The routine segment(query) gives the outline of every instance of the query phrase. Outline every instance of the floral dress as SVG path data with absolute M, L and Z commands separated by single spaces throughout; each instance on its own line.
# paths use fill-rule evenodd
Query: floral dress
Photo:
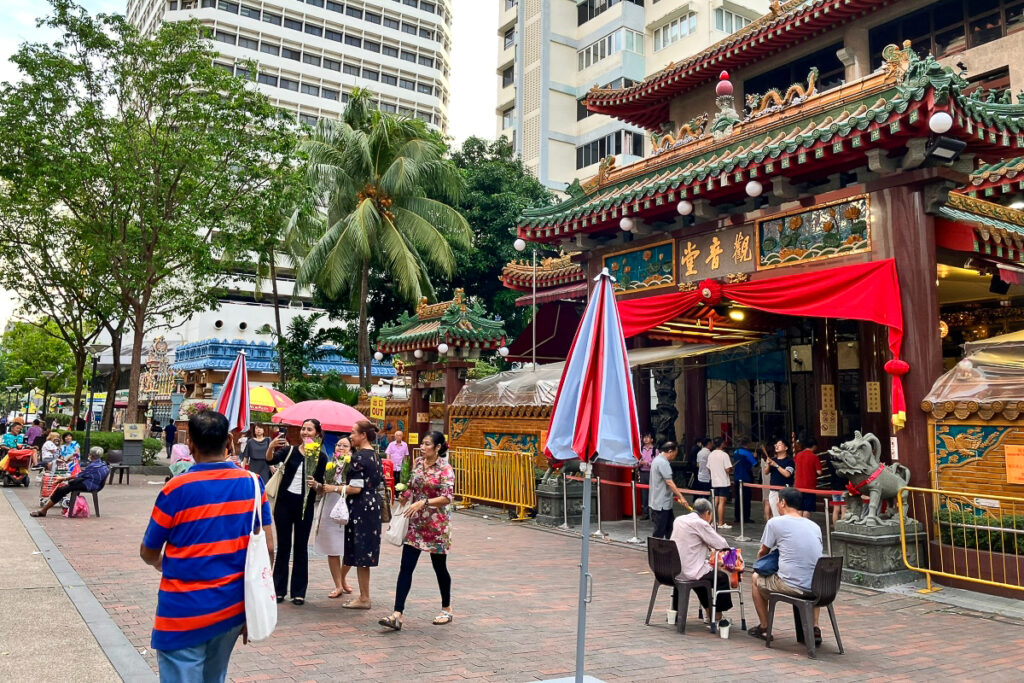
M 348 566 L 363 567 L 378 566 L 381 537 L 381 509 L 377 490 L 383 480 L 382 468 L 374 451 L 370 449 L 362 449 L 354 452 L 347 475 L 347 485 L 362 488 L 359 494 L 346 496 L 350 518 L 348 524 L 344 528 L 344 564 Z
M 411 517 L 405 543 L 423 551 L 434 554 L 445 554 L 449 551 L 451 542 L 450 526 L 451 506 L 447 505 L 439 508 L 426 505 Z M 454 472 L 452 466 L 438 458 L 432 466 L 427 466 L 423 458 L 418 458 L 413 467 L 408 490 L 402 496 L 409 502 L 446 496 L 450 501 L 454 501 Z

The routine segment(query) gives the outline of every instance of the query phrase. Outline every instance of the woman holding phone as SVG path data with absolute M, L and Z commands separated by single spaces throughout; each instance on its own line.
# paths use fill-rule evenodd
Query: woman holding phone
M 323 483 L 328 458 L 322 447 L 323 434 L 320 422 L 315 419 L 308 419 L 302 423 L 300 434 L 301 441 L 309 440 L 321 445 L 315 468 L 311 471 L 307 471 L 305 450 L 302 446 L 289 444 L 284 434 L 280 433 L 269 445 L 267 462 L 285 468 L 274 508 L 274 520 L 277 550 L 274 566 L 274 583 L 278 603 L 283 601 L 289 587 L 289 555 L 294 552 L 290 586 L 290 594 L 294 605 L 303 605 L 308 581 L 308 543 L 315 515 L 316 493 L 311 490 L 307 492 L 307 480 L 312 479 L 311 488 Z

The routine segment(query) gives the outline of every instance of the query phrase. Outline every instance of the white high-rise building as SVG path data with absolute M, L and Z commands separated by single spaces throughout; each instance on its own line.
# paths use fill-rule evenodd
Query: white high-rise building
M 255 77 L 257 87 L 281 108 L 290 111 L 302 121 L 311 124 L 321 117 L 338 118 L 353 88 L 362 87 L 375 92 L 382 110 L 420 118 L 445 132 L 448 122 L 451 26 L 450 0 L 199 0 L 127 0 L 127 19 L 145 33 L 153 32 L 161 22 L 196 19 L 210 28 L 224 68 Z M 247 74 L 246 62 L 256 62 L 258 74 Z
M 620 88 L 638 82 L 673 62 L 678 62 L 726 38 L 768 11 L 769 0 L 497 0 L 499 14 L 497 132 L 512 139 L 525 165 L 547 187 L 563 191 L 574 178 L 585 179 L 595 175 L 601 159 L 614 154 L 620 167 L 644 156 L 648 134 L 636 126 L 589 112 L 581 102 L 593 86 Z

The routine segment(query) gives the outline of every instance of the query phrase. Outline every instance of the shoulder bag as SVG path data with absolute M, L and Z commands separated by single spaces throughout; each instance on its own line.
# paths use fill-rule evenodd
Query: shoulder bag
M 404 544 L 408 531 L 410 519 L 404 515 L 405 504 L 401 502 L 396 502 L 393 511 L 394 514 L 384 534 L 384 538 L 387 542 L 400 547 Z
M 262 509 L 258 474 L 251 474 L 255 492 L 253 517 L 251 518 L 249 542 L 247 549 L 243 581 L 244 585 L 244 604 L 248 639 L 257 642 L 267 639 L 274 631 L 277 621 L 277 605 L 270 557 L 265 533 L 263 529 Z
M 779 551 L 777 547 L 764 556 L 756 560 L 753 566 L 753 571 L 757 574 L 763 577 L 770 576 L 777 573 L 779 569 Z
M 277 497 L 283 479 L 285 467 L 293 452 L 295 447 L 291 446 L 283 463 L 276 467 L 275 471 L 269 479 L 265 487 L 266 494 L 270 500 L 272 508 L 276 502 Z

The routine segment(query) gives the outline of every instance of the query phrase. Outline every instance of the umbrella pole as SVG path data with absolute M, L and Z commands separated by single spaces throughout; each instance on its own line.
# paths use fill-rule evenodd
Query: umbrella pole
M 589 566 L 590 509 L 592 464 L 588 463 L 581 463 L 580 470 L 583 477 L 582 526 L 582 543 L 580 567 L 577 634 L 575 682 L 579 683 L 583 682 L 586 621 L 586 608 L 592 597 L 592 578 L 588 571 Z

